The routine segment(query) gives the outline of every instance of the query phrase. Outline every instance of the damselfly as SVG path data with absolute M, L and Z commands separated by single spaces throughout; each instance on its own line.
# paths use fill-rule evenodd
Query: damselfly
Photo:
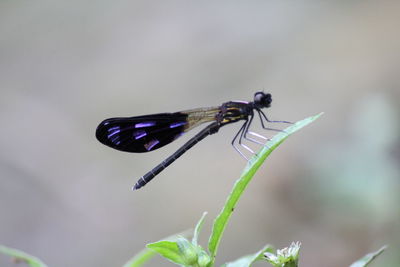
M 265 122 L 273 122 L 290 123 L 286 121 L 270 121 L 261 109 L 270 107 L 272 101 L 271 94 L 267 94 L 263 92 L 256 92 L 254 96 L 254 101 L 250 102 L 240 101 L 231 101 L 224 103 L 218 107 L 201 108 L 171 113 L 163 113 L 133 117 L 123 117 L 107 119 L 100 123 L 96 131 L 96 137 L 103 144 L 115 149 L 127 152 L 139 153 L 153 151 L 170 143 L 178 138 L 184 133 L 203 123 L 211 123 L 192 138 L 174 153 L 150 171 L 141 177 L 133 187 L 134 191 L 144 186 L 158 174 L 198 142 L 207 136 L 216 133 L 223 126 L 241 120 L 245 121 L 231 142 L 236 151 L 247 160 L 247 156 L 237 147 L 239 145 L 254 155 L 252 150 L 242 142 L 244 139 L 257 144 L 264 145 L 258 139 L 268 139 L 260 134 L 248 131 L 256 112 L 261 120 L 261 126 L 265 129 L 279 131 L 279 130 L 265 127 Z

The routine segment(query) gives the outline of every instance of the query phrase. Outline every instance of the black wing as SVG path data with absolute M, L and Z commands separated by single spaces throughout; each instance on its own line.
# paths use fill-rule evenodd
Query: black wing
M 187 127 L 188 123 L 188 114 L 178 112 L 174 113 L 164 113 L 149 115 L 134 117 L 124 117 L 107 119 L 100 123 L 96 131 L 96 138 L 103 144 L 118 150 L 138 153 L 151 151 L 167 145 L 182 135 Z

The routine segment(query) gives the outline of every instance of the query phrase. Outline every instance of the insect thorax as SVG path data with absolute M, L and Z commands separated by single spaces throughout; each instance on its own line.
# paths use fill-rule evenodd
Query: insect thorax
M 253 113 L 253 109 L 250 103 L 246 102 L 232 101 L 231 102 L 227 102 L 222 105 L 221 107 L 220 118 L 219 118 L 222 125 L 232 123 L 241 120 L 247 120 L 248 116 L 252 115 Z

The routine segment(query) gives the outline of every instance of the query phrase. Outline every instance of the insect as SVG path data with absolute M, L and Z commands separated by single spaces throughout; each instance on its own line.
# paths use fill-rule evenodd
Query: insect
M 237 146 L 239 145 L 253 154 L 255 153 L 241 141 L 245 139 L 256 144 L 265 145 L 255 138 L 268 139 L 260 134 L 248 131 L 256 112 L 261 120 L 262 127 L 269 130 L 280 131 L 280 130 L 265 127 L 265 122 L 270 122 L 291 123 L 286 121 L 270 121 L 261 109 L 270 107 L 272 100 L 271 94 L 262 92 L 255 92 L 253 102 L 237 101 L 224 102 L 221 106 L 194 109 L 172 113 L 163 113 L 133 117 L 126 117 L 110 118 L 101 122 L 97 128 L 96 133 L 96 138 L 105 145 L 118 150 L 128 152 L 139 153 L 152 151 L 162 147 L 172 142 L 188 131 L 201 124 L 209 122 L 210 124 L 193 137 L 174 153 L 150 171 L 141 177 L 132 188 L 135 190 L 141 188 L 189 149 L 207 136 L 218 132 L 221 127 L 238 121 L 243 120 L 243 124 L 231 142 L 236 151 L 247 160 L 247 158 L 244 154 Z

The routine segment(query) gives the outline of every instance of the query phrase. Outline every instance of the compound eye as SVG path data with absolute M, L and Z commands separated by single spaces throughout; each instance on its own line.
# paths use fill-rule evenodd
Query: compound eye
M 262 102 L 264 97 L 265 97 L 265 93 L 263 92 L 256 92 L 254 96 L 254 102 L 256 103 L 260 103 Z
M 269 107 L 272 101 L 271 95 L 270 94 L 266 94 L 263 92 L 256 92 L 254 96 L 254 103 L 260 108 L 265 108 Z

